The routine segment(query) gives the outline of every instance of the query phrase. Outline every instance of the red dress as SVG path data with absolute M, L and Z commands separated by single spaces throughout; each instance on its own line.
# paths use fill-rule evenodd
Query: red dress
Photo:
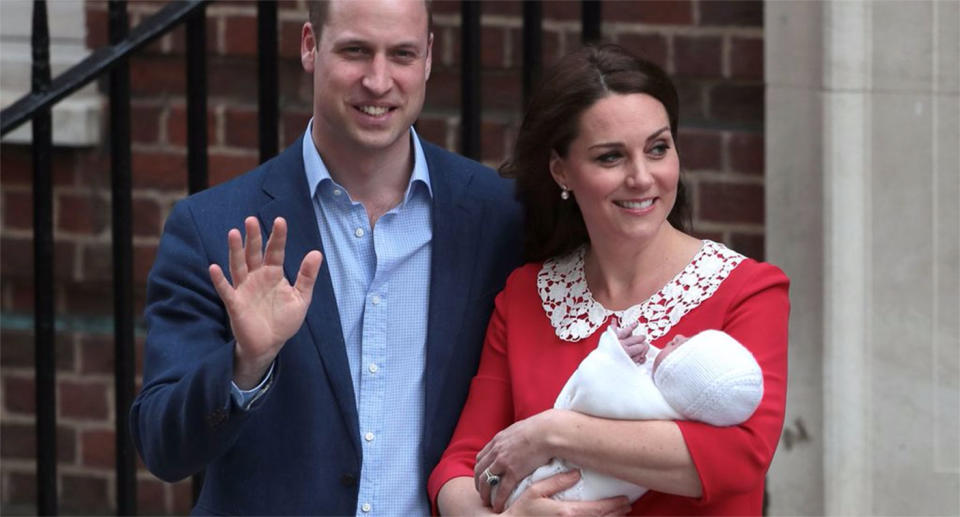
M 721 329 L 750 349 L 764 372 L 764 397 L 754 415 L 740 426 L 719 427 L 692 421 L 677 421 L 700 478 L 704 495 L 698 499 L 649 491 L 633 505 L 631 514 L 676 515 L 761 515 L 764 479 L 780 436 L 784 414 L 787 366 L 788 279 L 777 267 L 749 259 L 708 240 L 693 262 L 658 294 L 637 307 L 614 313 L 627 321 L 637 318 L 656 346 L 661 347 L 677 334 L 691 336 L 704 329 Z M 451 442 L 428 480 L 428 492 L 433 502 L 444 483 L 457 476 L 472 477 L 476 454 L 496 433 L 517 421 L 552 408 L 557 394 L 585 356 L 594 349 L 612 314 L 594 301 L 582 280 L 582 249 L 573 256 L 540 264 L 527 264 L 512 273 L 498 298 L 490 321 L 478 371 Z

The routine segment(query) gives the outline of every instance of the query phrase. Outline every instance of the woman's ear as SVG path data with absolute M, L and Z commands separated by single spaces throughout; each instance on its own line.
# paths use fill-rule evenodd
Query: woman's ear
M 552 150 L 549 162 L 549 167 L 551 175 L 561 188 L 569 188 L 564 161 L 555 150 Z

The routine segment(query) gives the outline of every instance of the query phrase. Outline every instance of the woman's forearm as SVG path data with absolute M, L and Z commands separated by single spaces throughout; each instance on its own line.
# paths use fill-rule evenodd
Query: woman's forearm
M 677 423 L 670 421 L 633 421 L 604 419 L 564 410 L 555 410 L 544 437 L 547 448 L 553 457 L 559 457 L 581 466 L 661 492 L 698 498 L 702 493 L 701 481 Z
M 479 515 L 495 515 L 490 507 L 483 504 L 475 487 L 473 477 L 456 477 L 444 484 L 437 495 L 437 504 L 440 515 L 474 516 Z

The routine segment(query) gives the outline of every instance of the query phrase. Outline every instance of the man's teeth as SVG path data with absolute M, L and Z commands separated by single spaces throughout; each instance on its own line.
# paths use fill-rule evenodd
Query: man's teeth
M 360 106 L 360 110 L 365 113 L 372 116 L 380 116 L 386 113 L 390 109 L 386 107 L 374 106 Z
M 645 209 L 653 204 L 653 199 L 649 199 L 641 201 L 616 201 L 615 203 L 619 206 L 628 209 Z

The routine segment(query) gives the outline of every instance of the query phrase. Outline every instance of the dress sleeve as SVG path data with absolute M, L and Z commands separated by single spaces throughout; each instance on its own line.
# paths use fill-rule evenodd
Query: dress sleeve
M 722 329 L 745 346 L 753 353 L 763 372 L 764 394 L 759 406 L 752 416 L 740 425 L 728 427 L 714 427 L 704 423 L 689 421 L 677 421 L 698 473 L 702 486 L 702 496 L 698 503 L 705 504 L 726 496 L 755 490 L 763 481 L 780 437 L 784 416 L 787 374 L 787 345 L 789 306 L 788 292 L 789 280 L 778 268 L 767 264 L 754 265 L 755 271 L 745 271 L 747 276 L 726 312 Z
M 495 307 L 488 326 L 477 374 L 472 380 L 467 400 L 449 445 L 428 480 L 428 492 L 435 511 L 437 495 L 444 484 L 453 478 L 465 476 L 473 477 L 476 455 L 499 431 L 509 426 L 513 421 L 514 410 L 511 394 L 511 383 L 507 358 L 506 319 L 510 281 L 507 286 L 495 299 Z

